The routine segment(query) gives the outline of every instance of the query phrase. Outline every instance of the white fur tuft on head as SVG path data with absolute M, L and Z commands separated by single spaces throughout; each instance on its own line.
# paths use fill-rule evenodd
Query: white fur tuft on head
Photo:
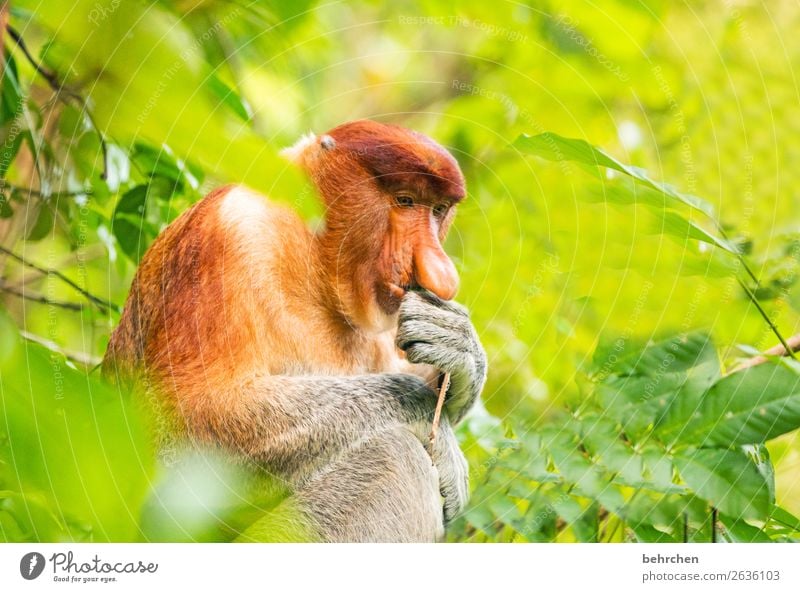
M 317 136 L 313 132 L 309 132 L 301 137 L 295 144 L 280 151 L 280 154 L 285 158 L 292 162 L 302 166 L 308 151 L 310 149 L 317 144 Z

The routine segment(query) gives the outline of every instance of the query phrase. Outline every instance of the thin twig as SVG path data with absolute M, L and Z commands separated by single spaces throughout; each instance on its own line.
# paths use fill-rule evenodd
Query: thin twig
M 4 180 L 0 180 L 0 189 L 29 194 L 37 197 L 44 198 L 76 197 L 92 194 L 91 190 L 75 191 L 59 191 L 45 194 L 42 191 L 31 188 L 11 184 Z
M 792 348 L 791 348 L 774 323 L 758 301 L 756 296 L 746 284 L 746 283 L 739 278 L 736 279 L 747 295 L 752 304 L 754 305 L 773 333 L 778 338 L 786 353 L 784 354 L 793 359 L 797 359 Z
M 50 87 L 64 104 L 70 104 L 61 96 L 63 95 L 79 103 L 82 108 L 99 139 L 103 156 L 103 169 L 101 176 L 102 180 L 107 180 L 109 167 L 108 146 L 104 134 L 98 126 L 91 110 L 85 97 L 67 87 L 59 81 L 56 73 L 46 68 L 34 58 L 21 35 L 11 25 L 7 25 L 6 29 L 26 58 L 39 75 L 43 77 Z
M 755 294 L 737 274 L 736 280 L 745 292 L 748 298 L 768 325 L 770 329 L 780 342 L 785 349 L 785 355 L 797 360 L 792 349 L 787 343 L 778 328 L 760 304 Z M 735 255 L 747 274 L 752 280 L 757 288 L 760 284 L 759 280 L 748 264 L 743 254 L 737 249 L 735 249 Z M 729 243 L 731 242 L 721 223 L 712 216 L 710 218 L 723 239 Z
M 28 261 L 7 248 L 0 246 L 0 252 L 4 253 L 23 265 L 46 275 L 52 275 L 66 283 L 85 297 L 92 303 L 102 310 L 119 312 L 119 307 L 113 303 L 96 296 L 92 294 L 80 286 L 75 282 L 60 272 L 56 270 L 44 268 Z
M 439 425 L 446 394 L 450 384 L 450 375 L 448 371 L 443 374 L 442 382 L 439 390 L 437 402 L 432 423 L 432 427 L 429 437 L 429 451 L 432 455 Z
M 79 303 L 52 300 L 41 294 L 34 294 L 14 288 L 5 284 L 0 284 L 0 291 L 22 299 L 43 304 L 54 306 L 68 310 L 75 311 L 79 311 L 83 310 L 83 305 Z
M 716 528 L 718 512 L 716 507 L 712 507 L 711 514 L 711 542 L 716 544 L 717 540 L 717 528 Z
M 683 516 L 683 522 L 682 543 L 688 543 L 689 537 L 689 526 L 688 513 L 684 511 Z
M 730 372 L 731 373 L 746 369 L 767 362 L 770 357 L 783 357 L 788 355 L 786 347 L 782 344 L 778 344 L 763 352 L 763 355 L 756 356 L 748 359 L 735 366 Z M 800 352 L 800 334 L 796 334 L 786 339 L 786 344 L 791 352 Z
M 42 66 L 33 56 L 29 50 L 24 40 L 19 33 L 11 25 L 7 25 L 6 28 L 9 34 L 23 53 L 28 61 L 34 68 L 38 74 L 42 76 L 48 83 L 51 88 L 57 92 L 61 92 L 62 88 L 55 73 L 50 71 Z M 72 92 L 67 90 L 66 92 Z
M 26 340 L 41 345 L 49 350 L 64 356 L 64 357 L 73 362 L 81 365 L 89 369 L 93 368 L 102 362 L 101 359 L 84 353 L 74 352 L 65 350 L 52 341 L 26 331 L 20 331 L 20 335 Z

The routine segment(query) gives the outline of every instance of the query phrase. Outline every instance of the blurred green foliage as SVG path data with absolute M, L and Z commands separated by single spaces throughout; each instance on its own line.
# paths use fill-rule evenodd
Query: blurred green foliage
M 489 355 L 490 373 L 482 404 L 460 430 L 476 489 L 469 509 L 448 534 L 452 540 L 710 540 L 713 532 L 731 540 L 796 539 L 800 506 L 800 459 L 794 365 L 771 363 L 728 376 L 739 361 L 778 342 L 764 315 L 786 336 L 798 333 L 800 237 L 798 230 L 800 154 L 795 71 L 800 51 L 790 40 L 800 18 L 796 3 L 613 1 L 594 6 L 578 1 L 361 3 L 86 0 L 63 4 L 12 1 L 10 24 L 24 41 L 33 59 L 6 33 L 0 114 L 0 245 L 22 259 L 0 252 L 1 390 L 7 421 L 0 429 L 0 534 L 10 540 L 230 540 L 276 501 L 240 506 L 212 494 L 184 514 L 159 495 L 209 475 L 240 482 L 210 459 L 166 463 L 148 450 L 147 429 L 127 400 L 87 372 L 104 352 L 140 255 L 162 228 L 210 189 L 224 182 L 244 182 L 298 209 L 314 226 L 321 211 L 306 183 L 277 153 L 309 129 L 319 132 L 356 117 L 371 117 L 419 129 L 448 146 L 462 163 L 470 190 L 446 244 L 463 278 L 459 299 L 469 306 Z M 672 354 L 658 348 L 674 342 L 683 356 L 668 364 L 653 387 L 653 369 Z M 598 361 L 617 346 L 626 352 L 629 367 Z

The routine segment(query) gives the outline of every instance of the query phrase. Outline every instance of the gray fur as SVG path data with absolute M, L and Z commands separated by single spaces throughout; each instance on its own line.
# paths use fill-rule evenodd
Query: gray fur
M 445 408 L 452 422 L 458 423 L 472 406 L 483 388 L 486 379 L 487 367 L 486 355 L 469 318 L 467 310 L 457 303 L 444 301 L 427 292 L 409 292 L 400 306 L 399 322 L 396 342 L 399 348 L 404 350 L 409 361 L 416 364 L 428 364 L 451 374 L 451 383 L 446 401 Z
M 247 456 L 269 472 L 287 481 L 295 492 L 294 504 L 301 508 L 309 525 L 323 541 L 433 541 L 442 537 L 444 524 L 460 512 L 468 498 L 468 468 L 450 423 L 461 419 L 473 404 L 485 381 L 486 359 L 464 308 L 409 292 L 401 308 L 397 342 L 411 362 L 431 364 L 453 374 L 450 390 L 431 459 L 425 451 L 437 395 L 421 378 L 410 374 L 377 374 L 354 376 L 252 376 L 225 397 L 242 405 L 235 410 L 188 423 L 206 427 L 192 435 L 204 441 L 218 442 Z M 261 524 L 260 528 L 269 531 L 269 524 Z M 213 414 L 219 405 L 209 407 Z

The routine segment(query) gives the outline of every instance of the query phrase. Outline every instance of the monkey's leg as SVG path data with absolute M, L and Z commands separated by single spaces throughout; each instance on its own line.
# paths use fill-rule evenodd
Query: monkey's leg
M 331 542 L 434 542 L 443 536 L 443 517 L 438 474 L 419 439 L 408 428 L 398 427 L 381 432 L 359 443 L 309 479 L 296 494 L 297 503 L 307 513 L 323 540 Z

